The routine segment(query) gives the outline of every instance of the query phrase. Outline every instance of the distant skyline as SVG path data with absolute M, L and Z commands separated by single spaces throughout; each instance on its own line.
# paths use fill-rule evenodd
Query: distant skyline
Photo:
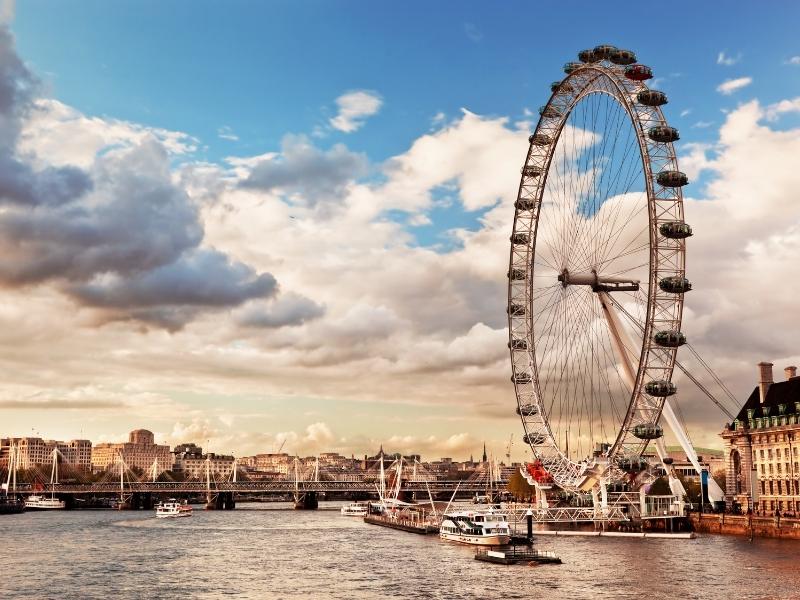
M 798 315 L 800 236 L 800 46 L 796 34 L 800 5 L 784 3 L 775 11 L 754 3 L 716 6 L 679 2 L 641 14 L 622 2 L 560 4 L 554 15 L 524 2 L 487 3 L 249 2 L 6 2 L 0 6 L 0 176 L 0 435 L 119 441 L 137 426 L 153 430 L 159 443 L 194 441 L 210 450 L 244 455 L 283 447 L 290 453 L 310 454 L 325 449 L 359 456 L 379 448 L 464 459 L 486 444 L 493 455 L 502 456 L 513 432 L 513 460 L 524 459 L 506 348 L 505 286 L 512 208 L 529 134 L 562 66 L 582 49 L 606 42 L 633 49 L 671 99 L 664 113 L 681 132 L 678 161 L 693 183 L 686 188 L 686 218 L 696 232 L 689 242 L 687 269 L 695 288 L 686 298 L 684 332 L 743 404 L 757 382 L 756 362 L 770 360 L 779 379 L 784 366 L 800 363 Z M 697 446 L 718 447 L 725 416 L 678 376 L 680 411 Z

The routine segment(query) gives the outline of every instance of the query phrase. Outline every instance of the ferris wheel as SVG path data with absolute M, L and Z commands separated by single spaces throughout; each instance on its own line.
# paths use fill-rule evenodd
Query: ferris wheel
M 660 107 L 668 102 L 665 94 L 644 84 L 653 75 L 649 67 L 637 63 L 633 52 L 605 45 L 578 53 L 580 61 L 565 64 L 565 78 L 552 84 L 550 100 L 543 106 L 527 152 L 515 207 L 508 276 L 509 345 L 517 407 L 525 432 L 524 439 L 553 481 L 565 490 L 588 490 L 599 482 L 633 476 L 649 467 L 641 454 L 654 439 L 663 455 L 662 411 L 674 417 L 667 398 L 677 392 L 671 380 L 678 347 L 687 342 L 681 328 L 684 293 L 692 288 L 685 276 L 686 239 L 693 233 L 684 220 L 681 188 L 689 182 L 678 166 L 673 143 L 680 138 L 677 130 L 667 124 Z

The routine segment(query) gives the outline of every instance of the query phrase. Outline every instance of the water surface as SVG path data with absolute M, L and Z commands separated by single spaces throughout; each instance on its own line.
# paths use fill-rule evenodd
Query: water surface
M 48 599 L 163 598 L 501 598 L 505 599 L 658 598 L 800 598 L 800 542 L 772 540 L 749 541 L 738 537 L 704 536 L 694 540 L 654 540 L 605 538 L 538 538 L 536 546 L 561 555 L 564 565 L 506 566 L 475 562 L 473 548 L 441 542 L 434 536 L 419 536 L 366 524 L 359 519 L 339 516 L 338 503 L 322 503 L 320 511 L 294 511 L 286 504 L 241 504 L 233 511 L 195 511 L 193 518 L 157 520 L 150 511 L 60 511 L 0 516 L 0 597 Z

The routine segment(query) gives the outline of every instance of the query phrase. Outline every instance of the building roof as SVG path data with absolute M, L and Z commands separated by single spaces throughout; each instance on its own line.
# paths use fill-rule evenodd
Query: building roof
M 762 411 L 765 407 L 769 409 L 769 416 L 779 415 L 778 406 L 782 404 L 786 405 L 786 414 L 796 413 L 794 402 L 800 402 L 800 376 L 789 380 L 772 383 L 769 388 L 763 406 L 760 402 L 760 388 L 756 386 L 739 412 L 737 416 L 738 421 L 748 422 L 748 410 L 754 410 L 753 417 L 759 417 L 768 416 Z

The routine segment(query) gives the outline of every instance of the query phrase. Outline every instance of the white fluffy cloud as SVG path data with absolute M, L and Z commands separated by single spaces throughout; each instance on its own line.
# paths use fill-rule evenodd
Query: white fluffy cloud
M 750 77 L 740 77 L 742 78 L 730 79 L 725 81 L 717 87 L 717 91 L 724 95 L 731 95 L 736 91 L 748 86 L 752 83 L 753 79 Z
M 362 127 L 367 118 L 376 114 L 380 109 L 383 103 L 382 99 L 377 93 L 365 90 L 357 90 L 344 94 L 336 99 L 338 113 L 328 121 L 333 128 L 346 133 L 351 133 Z
M 741 52 L 735 56 L 730 56 L 725 53 L 725 51 L 721 51 L 718 55 L 717 60 L 717 64 L 727 66 L 731 66 L 736 64 L 740 61 L 742 57 Z

